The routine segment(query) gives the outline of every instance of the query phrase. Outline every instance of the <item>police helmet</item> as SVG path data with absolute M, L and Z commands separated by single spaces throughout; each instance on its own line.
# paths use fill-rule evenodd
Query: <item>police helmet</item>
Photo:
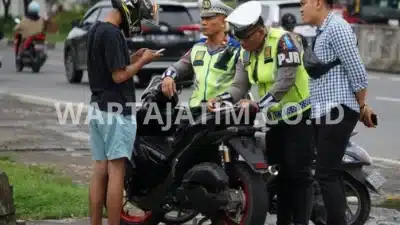
M 141 32 L 141 20 L 148 20 L 158 26 L 158 5 L 150 0 L 112 0 L 112 6 L 120 12 L 122 19 L 121 28 L 126 37 L 130 37 Z
M 230 26 L 235 37 L 242 39 L 248 37 L 248 35 L 252 33 L 253 30 L 260 26 L 264 26 L 264 21 L 262 17 L 262 7 L 260 1 L 249 1 L 242 4 L 237 7 L 226 19 Z
M 34 1 L 33 1 L 29 3 L 28 7 L 27 12 L 31 14 L 39 14 L 40 10 L 40 6 L 38 2 Z
M 293 31 L 294 28 L 297 23 L 296 18 L 293 14 L 289 13 L 287 13 L 283 15 L 281 19 L 281 25 L 284 29 L 289 31 Z

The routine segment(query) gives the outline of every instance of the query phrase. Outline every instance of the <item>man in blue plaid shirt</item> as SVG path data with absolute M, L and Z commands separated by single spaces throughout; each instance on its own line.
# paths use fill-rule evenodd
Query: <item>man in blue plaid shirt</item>
M 366 92 L 368 83 L 366 70 L 362 62 L 357 45 L 357 39 L 350 25 L 342 18 L 332 12 L 333 0 L 301 0 L 301 10 L 303 22 L 317 26 L 317 36 L 315 40 L 305 52 L 304 65 L 310 77 L 310 89 L 312 108 L 312 117 L 315 123 L 316 132 L 315 143 L 318 150 L 316 172 L 315 176 L 320 185 L 327 213 L 327 225 L 347 225 L 345 214 L 346 203 L 343 188 L 343 181 L 341 175 L 341 162 L 352 131 L 356 125 L 358 120 L 362 121 L 367 127 L 375 126 L 372 119 L 375 115 L 366 103 Z

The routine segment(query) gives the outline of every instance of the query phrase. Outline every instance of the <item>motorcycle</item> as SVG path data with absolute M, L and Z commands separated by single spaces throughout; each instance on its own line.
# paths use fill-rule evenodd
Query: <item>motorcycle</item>
M 378 194 L 382 193 L 380 188 L 387 180 L 377 171 L 367 172 L 364 167 L 372 164 L 372 160 L 367 151 L 352 141 L 349 141 L 342 162 L 344 167 L 343 174 L 344 188 L 347 202 L 346 217 L 349 225 L 361 225 L 365 224 L 369 217 L 371 206 L 370 190 Z M 326 212 L 319 186 L 315 180 L 313 184 L 314 190 L 314 196 L 313 209 L 311 217 L 311 221 L 316 225 L 326 225 Z M 269 193 L 269 197 L 271 204 L 269 210 L 269 214 L 276 214 L 277 207 L 276 200 L 276 185 L 274 181 L 275 176 L 270 176 L 267 182 Z M 314 159 L 313 168 L 313 174 L 315 171 L 315 161 Z M 358 133 L 353 131 L 351 137 Z M 355 214 L 353 211 L 355 207 Z
M 43 66 L 47 59 L 46 44 L 45 46 L 46 35 L 42 32 L 31 37 L 32 41 L 27 48 L 25 48 L 20 54 L 18 48 L 17 50 L 17 46 L 19 39 L 22 43 L 19 44 L 22 45 L 24 40 L 20 40 L 21 39 L 19 34 L 14 35 L 14 48 L 16 53 L 16 57 L 15 62 L 17 72 L 21 72 L 25 66 L 31 67 L 33 72 L 36 73 L 40 72 L 41 67 Z M 14 21 L 18 24 L 21 22 L 19 18 L 15 18 Z M 18 56 L 19 53 L 19 58 Z
M 140 215 L 131 215 L 129 211 L 121 210 L 121 225 L 157 224 L 161 222 L 168 224 L 183 224 L 193 219 L 199 214 L 205 216 L 197 223 L 199 225 L 209 220 L 214 224 L 222 224 L 263 225 L 266 219 L 268 207 L 267 187 L 262 177 L 273 170 L 274 165 L 266 165 L 262 147 L 257 145 L 254 133 L 264 131 L 241 119 L 239 124 L 232 124 L 226 119 L 229 113 L 236 114 L 241 110 L 240 106 L 230 105 L 222 106 L 218 112 L 203 112 L 202 107 L 189 109 L 178 105 L 179 99 L 177 94 L 172 98 L 165 98 L 161 91 L 161 77 L 155 75 L 141 97 L 142 105 L 137 108 L 136 116 L 137 124 L 137 133 L 134 145 L 135 149 L 131 161 L 126 159 L 125 186 L 125 194 L 126 202 L 124 206 L 128 203 L 144 212 Z M 185 212 L 183 216 L 179 215 L 175 217 L 166 215 L 173 211 Z M 166 121 L 173 121 L 170 129 L 162 129 Z M 184 82 L 176 82 L 178 90 L 188 85 Z M 255 118 L 256 111 L 249 110 L 250 118 Z M 152 112 L 153 108 L 158 114 L 155 120 Z

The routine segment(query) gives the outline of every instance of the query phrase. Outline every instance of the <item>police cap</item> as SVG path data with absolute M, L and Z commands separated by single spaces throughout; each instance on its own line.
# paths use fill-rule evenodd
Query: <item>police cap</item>
M 227 16 L 233 11 L 233 9 L 219 0 L 199 0 L 200 10 L 200 16 L 203 17 L 210 17 L 220 14 Z
M 257 25 L 264 25 L 264 22 L 261 16 L 262 14 L 262 4 L 258 1 L 251 1 L 244 3 L 237 7 L 225 20 L 230 24 L 233 31 L 238 38 L 243 37 Z

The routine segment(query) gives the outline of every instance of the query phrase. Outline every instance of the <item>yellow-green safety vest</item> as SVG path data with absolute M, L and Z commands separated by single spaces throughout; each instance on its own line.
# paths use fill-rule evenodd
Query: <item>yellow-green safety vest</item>
M 210 54 L 207 49 L 207 47 L 203 41 L 194 45 L 191 51 L 191 61 L 195 75 L 195 88 L 189 101 L 189 106 L 194 107 L 199 106 L 202 102 L 215 97 L 227 91 L 233 81 L 235 74 L 235 66 L 240 49 L 236 40 L 230 40 L 227 45 L 227 47 L 232 46 L 233 47 L 232 55 L 225 65 L 221 66 L 217 63 L 227 48 L 214 54 Z
M 240 53 L 240 58 L 242 61 L 248 74 L 249 80 L 251 84 L 258 84 L 259 96 L 262 97 L 269 92 L 275 82 L 275 77 L 277 73 L 277 64 L 276 60 L 277 56 L 278 42 L 283 35 L 287 33 L 285 30 L 278 28 L 268 28 L 268 34 L 262 50 L 257 55 L 253 52 L 251 53 L 242 49 Z M 278 103 L 268 108 L 267 116 L 269 120 L 273 120 L 277 121 L 289 118 L 301 113 L 311 108 L 309 89 L 309 77 L 303 66 L 303 62 L 302 57 L 304 52 L 301 52 L 301 66 L 298 66 L 295 83 Z M 254 80 L 254 75 L 253 75 L 256 63 L 258 63 L 257 68 L 257 81 Z

